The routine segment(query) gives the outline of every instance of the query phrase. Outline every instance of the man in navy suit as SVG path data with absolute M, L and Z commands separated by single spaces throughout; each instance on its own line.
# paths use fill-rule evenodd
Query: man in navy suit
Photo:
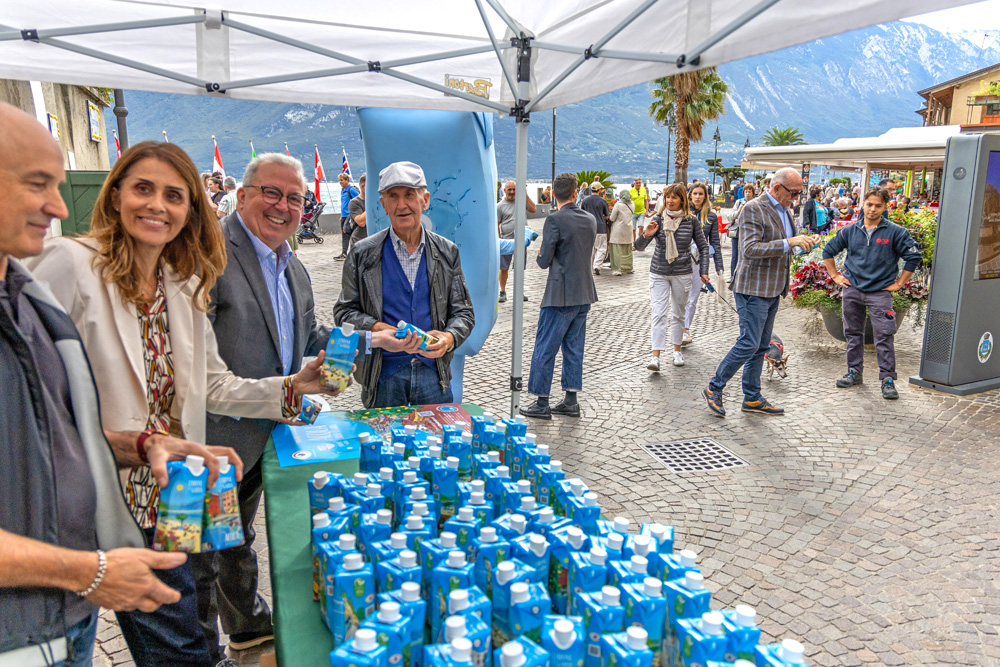
M 541 307 L 527 390 L 538 397 L 535 402 L 520 409 L 520 414 L 530 417 L 550 420 L 553 413 L 574 417 L 581 416 L 576 393 L 582 389 L 582 367 L 587 315 L 597 297 L 590 262 L 598 227 L 595 217 L 577 206 L 577 179 L 575 174 L 565 173 L 554 178 L 553 191 L 559 209 L 546 218 L 537 259 L 538 266 L 549 271 Z M 548 406 L 556 352 L 561 348 L 563 353 L 562 384 L 566 399 L 554 406 Z
M 742 383 L 744 395 L 741 411 L 764 414 L 782 414 L 784 409 L 771 405 L 761 394 L 760 378 L 765 354 L 769 348 L 772 329 L 780 298 L 787 294 L 789 282 L 789 267 L 793 246 L 809 252 L 819 239 L 809 236 L 797 236 L 793 217 L 789 208 L 802 192 L 803 181 L 797 170 L 784 167 L 774 174 L 770 186 L 763 195 L 747 203 L 741 213 L 739 264 L 731 287 L 739 316 L 740 332 L 736 343 L 723 360 L 703 393 L 710 409 L 719 416 L 725 416 L 722 394 L 725 386 L 739 368 L 743 367 Z

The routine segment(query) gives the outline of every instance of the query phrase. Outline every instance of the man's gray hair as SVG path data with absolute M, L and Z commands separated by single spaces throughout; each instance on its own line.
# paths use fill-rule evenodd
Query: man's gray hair
M 301 184 L 301 188 L 305 191 L 305 182 L 303 166 L 299 159 L 278 153 L 263 153 L 250 161 L 245 171 L 243 181 L 245 185 L 260 185 L 254 182 L 257 170 L 263 165 L 272 164 L 286 167 L 294 171 Z
M 799 173 L 795 168 L 789 167 L 785 167 L 778 170 L 775 173 L 772 180 L 772 184 L 779 184 L 784 185 L 792 174 L 800 175 Z
M 224 186 L 226 190 L 230 190 L 236 188 L 236 182 L 235 177 L 227 176 L 224 181 Z

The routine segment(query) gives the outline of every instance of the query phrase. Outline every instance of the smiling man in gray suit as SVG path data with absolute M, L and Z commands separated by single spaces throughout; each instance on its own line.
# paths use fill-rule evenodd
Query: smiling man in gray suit
M 299 160 L 271 152 L 254 158 L 246 169 L 235 212 L 221 220 L 228 259 L 225 270 L 211 291 L 211 315 L 220 355 L 235 375 L 246 378 L 260 378 L 297 372 L 304 356 L 314 356 L 325 346 L 330 330 L 316 324 L 311 281 L 302 263 L 292 254 L 288 241 L 298 227 L 304 203 L 305 181 Z M 253 523 L 262 490 L 261 456 L 275 422 L 262 419 L 236 419 L 208 413 L 206 442 L 232 446 L 244 461 L 244 477 L 237 490 L 246 544 L 214 553 L 196 554 L 192 559 L 198 585 L 199 616 L 215 661 L 224 659 L 216 628 L 219 616 L 234 651 L 269 642 L 273 634 L 270 610 L 257 591 L 258 574 L 256 557 L 251 547 L 254 537 Z
M 527 390 L 538 397 L 534 403 L 520 408 L 520 414 L 533 418 L 550 419 L 552 414 L 576 417 L 581 415 L 576 393 L 582 389 L 582 368 L 587 316 L 592 303 L 598 301 L 590 263 L 598 227 L 595 217 L 577 206 L 577 176 L 571 173 L 563 173 L 554 178 L 553 193 L 559 209 L 546 218 L 537 259 L 538 266 L 549 271 L 541 306 Z M 566 399 L 550 408 L 549 400 L 556 353 L 561 349 L 563 357 L 561 382 Z
M 803 180 L 794 168 L 784 168 L 777 171 L 769 188 L 759 197 L 747 203 L 741 213 L 739 263 L 731 286 L 738 313 L 740 329 L 738 339 L 721 363 L 703 394 L 711 410 L 719 416 L 725 416 L 722 395 L 726 383 L 743 367 L 742 385 L 744 396 L 741 411 L 764 414 L 782 414 L 784 409 L 772 405 L 761 395 L 760 378 L 764 357 L 769 347 L 773 325 L 780 298 L 787 294 L 789 282 L 789 267 L 793 246 L 809 252 L 817 241 L 817 237 L 796 235 L 795 226 L 789 207 L 802 192 Z

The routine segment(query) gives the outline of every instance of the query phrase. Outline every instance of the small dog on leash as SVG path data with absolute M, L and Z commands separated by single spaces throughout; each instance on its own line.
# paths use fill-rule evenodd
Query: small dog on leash
M 783 379 L 787 377 L 787 363 L 791 353 L 784 354 L 784 347 L 780 337 L 772 333 L 769 348 L 765 355 L 765 361 L 767 364 L 767 377 L 768 381 L 772 381 L 772 377 L 776 372 L 779 377 Z

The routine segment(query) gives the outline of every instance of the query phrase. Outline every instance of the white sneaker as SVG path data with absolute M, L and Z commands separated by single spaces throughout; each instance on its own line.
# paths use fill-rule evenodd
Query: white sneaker
M 660 361 L 659 357 L 651 357 L 651 360 L 647 366 L 647 369 L 651 371 L 658 372 L 660 369 Z
M 679 367 L 684 365 L 684 361 L 682 353 L 679 351 L 675 351 L 673 354 L 673 365 Z
M 681 345 L 683 346 L 687 346 L 693 343 L 693 337 L 689 334 L 685 333 L 682 339 L 682 341 Z

